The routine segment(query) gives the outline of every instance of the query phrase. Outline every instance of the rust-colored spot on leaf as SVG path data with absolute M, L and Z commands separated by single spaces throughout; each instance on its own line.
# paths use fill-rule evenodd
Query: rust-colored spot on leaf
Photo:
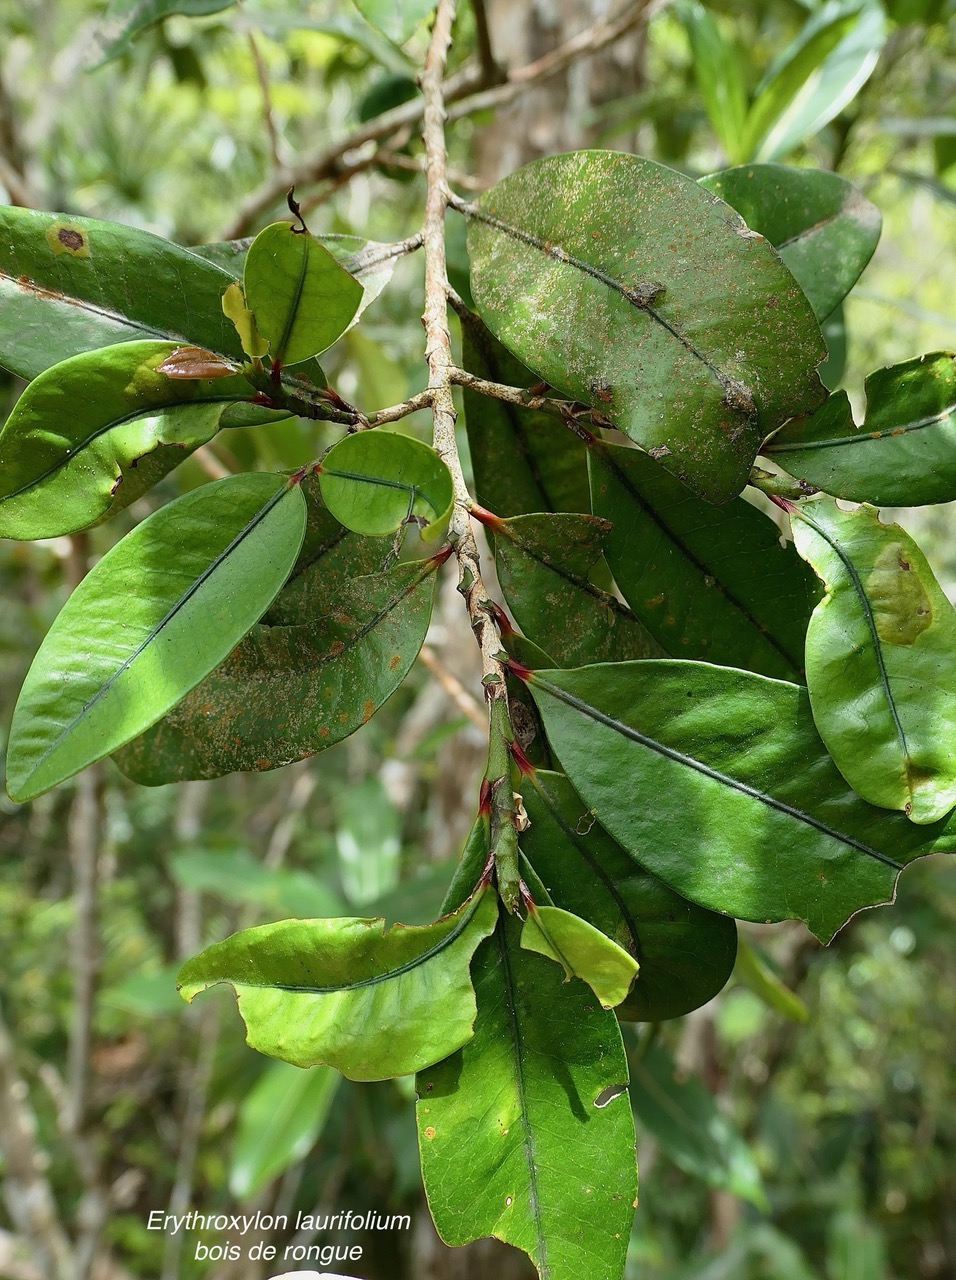
M 398 654 L 394 654 L 390 659 L 388 665 L 390 670 L 395 670 L 401 665 L 401 656 Z
M 375 710 L 374 702 L 368 698 L 363 704 L 362 724 L 366 724 L 371 718 Z
M 428 1140 L 432 1140 L 436 1135 L 436 1129 L 432 1126 L 427 1126 L 424 1131 L 424 1135 Z
M 319 736 L 323 738 L 327 738 L 330 731 L 328 727 L 324 725 L 319 727 L 318 732 Z

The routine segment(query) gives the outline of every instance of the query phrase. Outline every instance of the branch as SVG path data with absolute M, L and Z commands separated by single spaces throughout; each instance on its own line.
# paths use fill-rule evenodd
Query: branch
M 280 153 L 279 141 L 274 119 L 270 86 L 266 67 L 261 55 L 254 33 L 250 30 L 247 37 L 262 97 L 264 121 L 268 138 L 273 165 L 277 169 L 284 168 Z
M 484 731 L 487 727 L 486 718 L 479 704 L 474 697 L 464 686 L 455 674 L 446 666 L 433 648 L 425 643 L 419 652 L 418 659 L 422 664 L 435 678 L 450 700 L 473 725 Z
M 450 76 L 443 86 L 442 98 L 450 120 L 506 103 L 532 87 L 557 74 L 580 58 L 593 56 L 638 25 L 648 22 L 672 0 L 636 0 L 614 21 L 602 19 L 536 61 L 509 72 L 504 83 L 488 88 L 486 73 L 480 68 L 467 68 Z M 290 186 L 303 187 L 339 177 L 345 169 L 350 175 L 370 166 L 376 150 L 345 165 L 348 154 L 388 138 L 424 118 L 426 106 L 424 95 L 381 114 L 344 138 L 299 165 L 272 173 L 242 204 L 232 224 L 221 234 L 221 239 L 241 238 L 275 204 L 283 199 Z
M 502 82 L 506 76 L 495 59 L 491 42 L 490 31 L 485 0 L 470 0 L 476 27 L 476 42 L 479 60 L 485 80 L 490 84 Z

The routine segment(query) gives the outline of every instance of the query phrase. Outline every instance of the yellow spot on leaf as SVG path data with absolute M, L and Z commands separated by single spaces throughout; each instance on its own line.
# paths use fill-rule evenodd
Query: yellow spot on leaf
M 865 590 L 871 604 L 877 634 L 882 642 L 898 645 L 911 645 L 932 623 L 932 605 L 919 576 L 919 572 L 906 557 L 906 550 L 902 543 L 891 542 L 881 551 L 865 583 Z
M 90 258 L 90 250 L 88 233 L 82 228 L 74 224 L 63 221 L 55 221 L 48 228 L 45 234 L 48 245 L 56 255 L 67 254 L 76 258 Z

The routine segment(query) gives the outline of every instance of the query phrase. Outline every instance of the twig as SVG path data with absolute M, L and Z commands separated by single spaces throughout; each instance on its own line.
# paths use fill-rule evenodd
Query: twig
M 280 153 L 278 134 L 275 125 L 268 73 L 263 60 L 253 31 L 249 30 L 246 34 L 260 87 L 263 103 L 263 116 L 270 147 L 270 151 L 275 169 L 280 169 L 284 166 Z
M 485 0 L 470 0 L 476 27 L 476 43 L 479 61 L 484 77 L 489 84 L 499 83 L 505 79 L 504 72 L 495 59 L 491 40 Z
M 214 480 L 221 479 L 233 474 L 215 455 L 207 446 L 201 446 L 192 453 L 193 459 L 210 478 Z
M 451 700 L 472 724 L 484 732 L 487 728 L 487 718 L 478 702 L 455 675 L 444 664 L 431 646 L 425 643 L 419 652 L 418 659 L 435 678 Z
M 431 406 L 433 399 L 433 389 L 429 387 L 411 397 L 404 402 L 384 408 L 372 414 L 357 425 L 357 429 L 368 429 L 399 420 L 417 411 Z
M 450 120 L 508 102 L 529 88 L 560 72 L 577 59 L 594 55 L 643 22 L 647 22 L 672 0 L 638 0 L 614 21 L 601 20 L 534 62 L 510 72 L 504 83 L 489 88 L 482 68 L 466 68 L 449 77 L 443 87 L 443 100 Z M 305 187 L 334 178 L 342 172 L 346 156 L 372 143 L 381 142 L 423 118 L 425 106 L 424 96 L 402 104 L 376 117 L 352 133 L 301 164 L 272 174 L 241 205 L 232 223 L 219 238 L 234 239 L 245 235 L 261 216 L 282 199 L 290 186 Z M 350 175 L 368 167 L 375 151 L 349 162 Z

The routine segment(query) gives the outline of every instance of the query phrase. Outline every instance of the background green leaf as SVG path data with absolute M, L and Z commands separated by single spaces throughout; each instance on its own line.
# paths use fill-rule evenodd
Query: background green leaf
M 614 1013 L 597 1008 L 593 994 L 581 983 L 563 984 L 560 967 L 519 947 L 519 923 L 502 917 L 493 938 L 474 956 L 473 973 L 478 1008 L 473 1039 L 452 1057 L 419 1074 L 417 1114 L 423 1176 L 432 1216 L 445 1243 L 460 1245 L 490 1234 L 527 1252 L 541 1275 L 553 1280 L 579 1280 L 583 1275 L 615 1277 L 622 1274 L 637 1188 L 632 1117 L 623 1086 L 628 1070 Z M 606 1089 L 619 1085 L 622 1090 L 601 1106 Z
M 923 505 L 956 500 L 956 356 L 948 352 L 930 354 L 872 373 L 865 381 L 867 403 L 865 420 L 857 427 L 845 392 L 835 392 L 818 412 L 790 423 L 761 448 L 762 452 L 797 477 L 837 497 L 883 505 Z
M 170 15 L 203 16 L 218 13 L 232 6 L 236 0 L 111 0 L 94 38 L 103 52 L 95 65 L 99 66 L 125 53 L 137 35 Z
M 327 1067 L 318 1067 L 305 1071 L 279 1061 L 269 1064 L 252 1089 L 244 1098 L 239 1109 L 236 1134 L 231 1153 L 228 1188 L 239 1200 L 249 1200 L 267 1187 L 270 1181 L 306 1156 L 321 1134 L 342 1076 Z
M 641 967 L 629 997 L 616 1009 L 619 1017 L 648 1022 L 680 1017 L 710 1000 L 725 985 L 734 967 L 738 933 L 733 919 L 706 910 L 680 896 L 640 866 L 606 833 L 562 774 L 540 770 L 522 782 L 522 796 L 531 826 L 521 835 L 521 848 L 557 904 L 584 917 L 636 957 Z
M 422 646 L 430 620 L 438 559 L 432 558 L 350 580 L 330 589 L 316 620 L 296 625 L 257 627 L 175 710 L 117 756 L 119 767 L 136 781 L 150 786 L 191 778 L 209 778 L 240 770 L 267 770 L 310 756 L 350 735 L 364 725 L 404 679 Z
M 883 525 L 875 508 L 864 506 L 847 513 L 825 498 L 794 509 L 794 533 L 797 548 L 826 584 L 826 596 L 813 612 L 807 637 L 807 680 L 815 724 L 834 761 L 852 787 L 870 803 L 904 811 L 916 823 L 931 823 L 945 816 L 956 803 L 956 612 L 937 582 L 922 552 L 898 524 Z
M 717 503 L 742 490 L 760 438 L 792 415 L 811 411 L 824 397 L 815 369 L 825 353 L 817 324 L 802 292 L 769 245 L 739 223 L 723 203 L 671 169 L 620 152 L 582 151 L 532 162 L 495 185 L 469 211 L 468 243 L 474 296 L 482 318 L 505 345 L 552 386 L 598 409 L 698 494 Z
M 351 1079 L 374 1080 L 412 1073 L 455 1051 L 471 1037 L 477 1007 L 468 968 L 476 946 L 496 928 L 497 897 L 485 888 L 455 913 L 426 926 L 395 925 L 385 932 L 383 919 L 290 920 L 245 930 L 205 949 L 181 968 L 178 983 L 181 995 L 189 1002 L 213 984 L 228 983 L 235 988 L 250 1047 L 298 1066 L 331 1065 Z
M 678 12 L 689 38 L 694 75 L 713 129 L 726 155 L 732 160 L 744 159 L 745 125 L 748 104 L 746 90 L 736 51 L 723 34 L 715 19 L 697 0 L 679 6 Z
M 435 9 L 435 0 L 355 0 L 356 6 L 370 23 L 382 31 L 397 44 L 404 44 Z
M 240 360 L 244 358 L 236 331 L 221 312 L 221 296 L 234 277 L 193 253 L 148 232 L 110 222 L 0 206 L 0 364 L 25 379 L 32 379 L 45 369 L 83 351 L 134 340 L 159 339 L 192 343 Z
M 876 249 L 882 225 L 882 213 L 853 186 L 836 173 L 771 164 L 749 164 L 701 178 L 700 183 L 738 211 L 749 227 L 767 238 L 777 250 L 807 296 L 819 321 L 825 320 L 853 288 Z
M 343 525 L 357 533 L 369 536 L 383 536 L 396 531 L 413 515 L 422 525 L 422 537 L 434 537 L 449 518 L 453 501 L 453 486 L 450 472 L 432 448 L 413 438 L 396 432 L 368 431 L 346 436 L 324 456 L 319 473 L 319 483 L 323 498 L 330 511 Z
M 809 616 L 821 592 L 791 546 L 781 547 L 779 526 L 741 497 L 718 507 L 703 502 L 639 450 L 597 443 L 589 450 L 588 461 L 594 513 L 612 524 L 604 540 L 605 555 L 626 602 L 653 636 L 669 654 L 751 669 L 767 675 L 803 679 L 803 647 Z
M 799 918 L 824 942 L 858 909 L 890 900 L 902 865 L 925 853 L 956 851 L 956 823 L 917 827 L 902 817 L 871 806 L 849 789 L 818 738 L 805 689 L 733 669 L 689 662 L 637 662 L 533 673 L 527 682 L 545 723 L 548 737 L 575 789 L 608 832 L 643 866 L 690 900 L 753 921 Z
M 327 348 L 349 327 L 363 299 L 363 288 L 309 232 L 296 231 L 291 223 L 279 221 L 261 231 L 246 254 L 243 270 L 243 287 L 248 307 L 254 312 L 258 331 L 270 344 L 270 358 L 281 365 L 295 364 L 319 354 Z
M 224 407 L 253 393 L 250 384 L 240 375 L 202 379 L 171 378 L 157 368 L 177 348 L 168 342 L 129 342 L 94 352 L 82 353 L 40 374 L 25 390 L 0 432 L 0 536 L 31 539 L 74 533 L 127 507 L 216 433 Z
M 18 802 L 34 797 L 142 733 L 203 680 L 265 611 L 290 571 L 302 541 L 307 511 L 300 490 L 280 475 L 250 474 L 234 476 L 197 489 L 154 513 L 104 556 L 71 596 L 44 641 L 26 679 L 14 715 L 7 757 L 7 788 Z

